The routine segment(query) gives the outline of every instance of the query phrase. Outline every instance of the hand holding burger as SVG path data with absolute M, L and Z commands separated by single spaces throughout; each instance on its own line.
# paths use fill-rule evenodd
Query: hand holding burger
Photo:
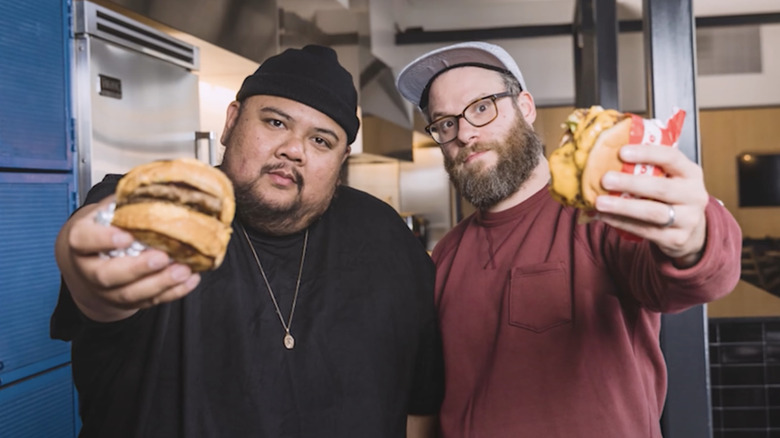
M 120 181 L 113 196 L 78 209 L 60 230 L 55 245 L 58 266 L 79 309 L 90 319 L 102 322 L 115 321 L 129 317 L 138 310 L 181 299 L 194 290 L 201 280 L 200 271 L 217 268 L 222 262 L 231 233 L 231 222 L 235 208 L 232 184 L 220 170 L 200 162 L 188 159 L 147 163 L 132 169 Z M 128 253 L 138 240 L 150 249 L 137 251 L 133 257 L 104 257 L 113 253 Z
M 686 112 L 678 110 L 665 122 L 653 119 L 645 119 L 637 115 L 594 106 L 574 110 L 564 123 L 560 146 L 550 155 L 549 163 L 551 174 L 550 192 L 553 197 L 564 205 L 581 209 L 580 222 L 587 222 L 597 218 L 614 227 L 626 239 L 636 241 L 647 239 L 654 243 L 679 266 L 689 266 L 698 261 L 706 239 L 706 218 L 704 212 L 710 198 L 704 186 L 701 168 L 676 148 Z
M 169 254 L 174 261 L 188 265 L 195 272 L 218 268 L 223 260 L 232 231 L 231 224 L 235 210 L 235 202 L 231 181 L 219 170 L 196 159 L 179 159 L 153 162 L 132 168 L 119 182 L 116 189 L 116 207 L 111 224 L 130 232 L 138 241 L 147 246 L 159 249 Z
M 656 145 L 676 148 L 684 119 L 685 113 L 679 110 L 664 124 L 656 120 L 644 119 L 636 115 L 603 108 L 597 105 L 586 109 L 577 109 L 572 112 L 562 126 L 564 130 L 559 146 L 551 155 L 549 161 L 551 176 L 550 192 L 553 197 L 564 205 L 576 207 L 587 213 L 581 217 L 584 223 L 592 219 L 598 196 L 610 194 L 625 197 L 633 196 L 624 192 L 610 191 L 601 184 L 606 173 L 611 171 L 637 175 L 667 176 L 663 168 L 649 164 L 625 162 L 619 154 L 623 146 L 633 144 Z

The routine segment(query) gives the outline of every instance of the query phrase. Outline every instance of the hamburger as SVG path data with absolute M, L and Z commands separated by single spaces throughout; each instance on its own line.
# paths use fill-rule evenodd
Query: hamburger
M 186 158 L 184 159 L 155 161 L 135 167 L 121 178 L 116 188 L 116 207 L 111 224 L 130 232 L 141 244 L 167 252 L 174 261 L 188 265 L 194 272 L 216 269 L 222 263 L 232 231 L 231 224 L 235 211 L 235 202 L 232 183 L 220 170 L 198 160 Z
M 568 116 L 562 127 L 564 131 L 558 148 L 551 153 L 549 160 L 551 175 L 550 191 L 553 197 L 561 203 L 588 211 L 594 209 L 597 196 L 609 193 L 601 185 L 601 177 L 609 170 L 622 171 L 623 163 L 618 155 L 619 149 L 629 142 L 632 120 L 632 115 L 598 106 L 576 109 Z

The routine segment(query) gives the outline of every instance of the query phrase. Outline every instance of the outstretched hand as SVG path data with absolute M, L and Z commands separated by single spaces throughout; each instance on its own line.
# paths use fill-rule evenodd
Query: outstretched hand
M 193 290 L 200 281 L 200 275 L 192 273 L 188 266 L 171 262 L 167 254 L 159 250 L 147 249 L 136 256 L 111 258 L 104 255 L 113 250 L 128 248 L 133 242 L 133 236 L 119 228 L 98 224 L 95 219 L 98 211 L 106 209 L 113 200 L 113 196 L 98 203 L 83 207 L 70 218 L 59 232 L 55 247 L 56 259 L 64 280 L 76 304 L 87 317 L 97 321 L 114 321 L 128 317 L 140 309 L 179 299 Z
M 599 196 L 595 202 L 600 219 L 612 226 L 653 242 L 665 254 L 674 260 L 676 266 L 683 268 L 692 266 L 700 259 L 706 240 L 706 220 L 705 211 L 709 198 L 705 187 L 701 168 L 685 156 L 678 148 L 650 145 L 626 145 L 620 151 L 620 157 L 624 162 L 649 164 L 661 168 L 667 174 L 667 178 L 647 175 L 635 175 L 618 172 L 608 172 L 602 179 L 602 187 L 613 192 L 629 194 L 633 197 L 605 195 Z

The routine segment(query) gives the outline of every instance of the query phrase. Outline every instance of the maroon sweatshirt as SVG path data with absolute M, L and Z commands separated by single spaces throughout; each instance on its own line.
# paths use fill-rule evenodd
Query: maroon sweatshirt
M 521 204 L 500 213 L 478 212 L 462 221 L 438 243 L 432 254 L 437 267 L 436 298 L 443 338 L 446 373 L 445 399 L 440 416 L 444 437 L 502 438 L 537 437 L 660 438 L 660 417 L 666 393 L 666 369 L 659 342 L 660 313 L 675 312 L 722 297 L 732 290 L 740 276 L 741 230 L 733 218 L 713 197 L 706 209 L 708 238 L 702 259 L 690 269 L 677 269 L 653 244 L 626 241 L 602 222 L 577 224 L 577 211 L 554 202 L 546 187 Z

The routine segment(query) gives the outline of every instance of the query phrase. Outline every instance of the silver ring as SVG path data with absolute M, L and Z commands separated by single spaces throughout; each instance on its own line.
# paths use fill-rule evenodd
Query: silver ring
M 674 224 L 676 216 L 675 211 L 672 205 L 668 205 L 668 219 L 666 223 L 665 223 L 660 227 L 665 228 L 666 228 Z

